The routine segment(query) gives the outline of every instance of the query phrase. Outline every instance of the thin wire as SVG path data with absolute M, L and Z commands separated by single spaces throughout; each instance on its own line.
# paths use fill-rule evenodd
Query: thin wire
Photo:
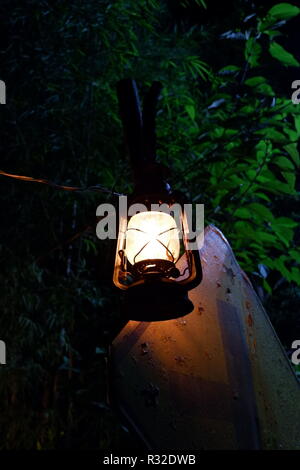
M 87 187 L 76 187 L 61 185 L 56 184 L 50 181 L 43 179 L 39 179 L 26 176 L 17 175 L 4 172 L 4 171 L 0 170 L 0 175 L 2 175 L 11 178 L 29 182 L 35 182 L 47 185 L 55 189 L 70 191 L 75 192 L 80 192 L 91 191 L 104 193 L 108 193 L 114 196 L 122 196 L 125 194 L 115 192 L 106 188 L 105 188 L 100 185 L 91 186 Z

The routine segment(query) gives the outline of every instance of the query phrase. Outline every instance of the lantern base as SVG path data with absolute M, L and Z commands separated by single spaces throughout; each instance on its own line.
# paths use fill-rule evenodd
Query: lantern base
M 184 316 L 191 312 L 194 307 L 188 297 L 186 289 L 179 285 L 174 283 L 160 282 L 152 281 L 129 288 L 125 294 L 124 305 L 125 314 L 128 320 L 153 322 L 151 321 L 161 321 L 173 319 Z

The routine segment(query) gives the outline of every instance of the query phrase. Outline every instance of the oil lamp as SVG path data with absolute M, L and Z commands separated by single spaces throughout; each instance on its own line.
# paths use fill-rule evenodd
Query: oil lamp
M 130 216 L 124 214 L 120 216 L 114 274 L 114 284 L 125 292 L 124 308 L 128 317 L 133 320 L 150 321 L 161 320 L 179 317 L 185 315 L 193 310 L 193 305 L 188 297 L 187 292 L 201 282 L 202 273 L 199 250 L 193 250 L 189 248 L 191 229 L 188 224 L 184 205 L 170 194 L 165 193 L 140 196 L 132 199 L 132 206 L 138 204 L 140 211 Z
M 154 107 L 161 85 L 155 81 L 145 99 L 142 116 L 135 82 L 127 79 L 118 83 L 118 96 L 135 182 L 135 190 L 128 202 L 129 210 L 119 215 L 119 230 L 117 243 L 113 281 L 116 286 L 124 291 L 124 308 L 127 319 L 141 321 L 160 321 L 183 316 L 193 311 L 193 305 L 186 293 L 202 281 L 202 273 L 199 250 L 190 248 L 192 229 L 189 225 L 183 198 L 179 193 L 174 193 L 166 181 L 168 170 L 162 165 L 156 162 L 155 153 Z

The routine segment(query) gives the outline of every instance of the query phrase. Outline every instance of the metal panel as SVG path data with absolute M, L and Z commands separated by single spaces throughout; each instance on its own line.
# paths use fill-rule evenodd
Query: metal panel
M 111 360 L 112 390 L 115 402 L 146 443 L 149 448 L 157 450 L 246 449 L 300 449 L 300 388 L 284 351 L 265 312 L 248 279 L 240 268 L 226 239 L 217 228 L 210 226 L 205 229 L 205 239 L 201 254 L 203 270 L 203 282 L 189 293 L 195 307 L 192 313 L 179 319 L 152 323 L 130 321 L 114 341 L 111 350 Z

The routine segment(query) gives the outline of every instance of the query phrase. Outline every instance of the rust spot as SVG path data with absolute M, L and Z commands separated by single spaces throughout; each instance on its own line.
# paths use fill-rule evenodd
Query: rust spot
M 141 354 L 144 355 L 148 354 L 149 352 L 149 344 L 147 343 L 142 343 L 141 346 Z
M 252 327 L 254 323 L 254 321 L 252 315 L 249 313 L 247 316 L 247 322 L 249 327 Z
M 216 284 L 218 288 L 221 287 L 221 283 L 218 281 L 217 280 Z
M 161 339 L 163 343 L 174 342 L 176 341 L 170 336 L 168 335 L 164 335 L 166 336 L 162 336 Z
M 246 308 L 249 310 L 251 307 L 251 303 L 247 300 L 245 303 Z
M 225 271 L 227 275 L 231 280 L 234 285 L 234 282 L 236 275 L 230 266 L 229 269 L 225 264 L 224 266 L 224 273 Z
M 181 366 L 185 365 L 186 358 L 182 356 L 177 356 L 176 355 L 175 360 L 179 366 Z
M 203 311 L 204 313 L 204 309 L 200 304 L 198 307 L 198 314 L 201 315 L 202 315 Z

